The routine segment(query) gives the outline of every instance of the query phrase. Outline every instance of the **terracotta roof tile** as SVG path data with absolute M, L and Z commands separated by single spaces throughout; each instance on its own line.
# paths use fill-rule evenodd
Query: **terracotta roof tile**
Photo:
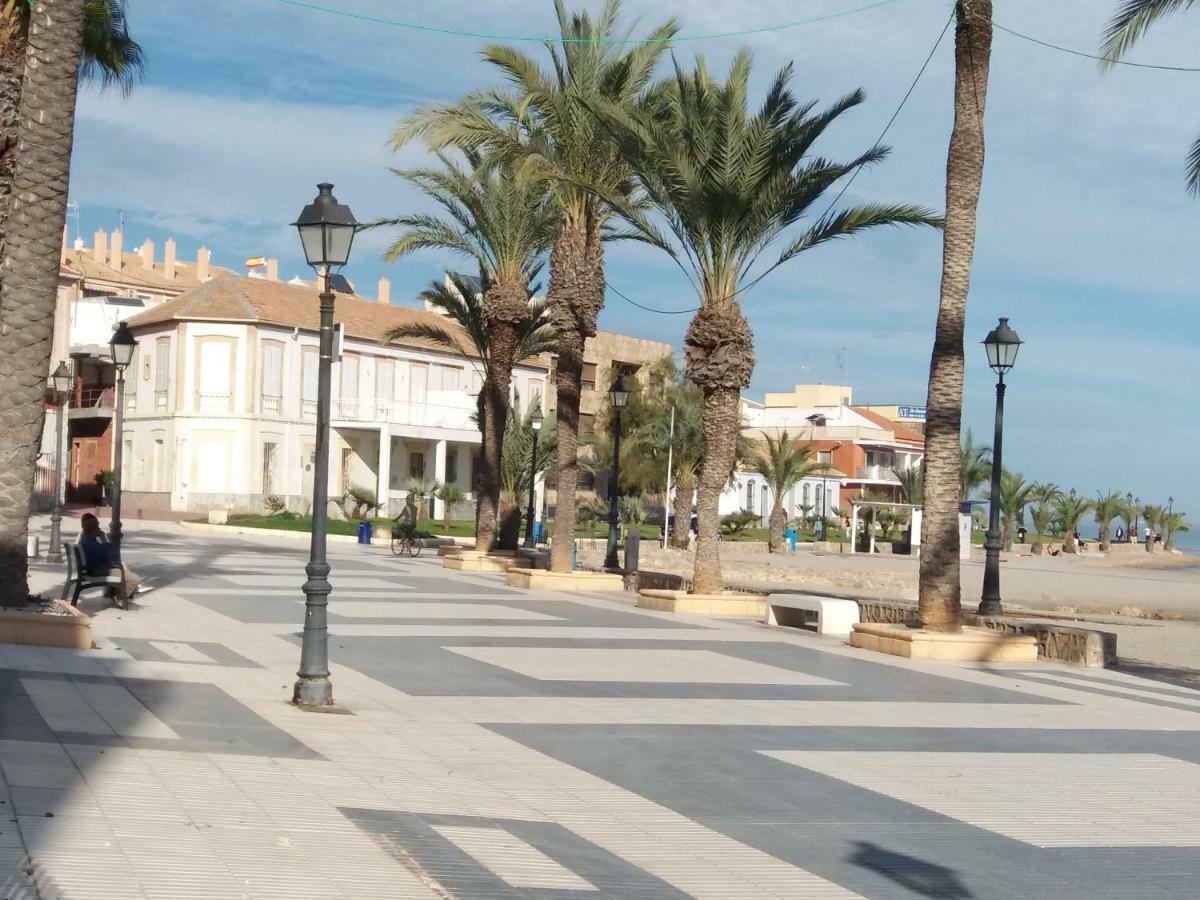
M 866 418 L 882 428 L 892 431 L 896 440 L 924 444 L 924 435 L 912 429 L 864 407 L 852 407 L 854 412 Z

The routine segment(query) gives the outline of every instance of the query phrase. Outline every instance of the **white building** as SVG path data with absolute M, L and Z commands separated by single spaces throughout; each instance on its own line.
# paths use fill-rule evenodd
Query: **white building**
M 293 510 L 307 511 L 312 488 L 318 361 L 318 294 L 316 286 L 234 276 L 226 273 L 128 321 L 140 345 L 127 384 L 122 476 L 127 508 L 199 511 L 215 508 L 259 510 L 267 498 L 278 498 Z M 329 496 L 340 497 L 352 486 L 373 487 L 392 515 L 403 505 L 408 478 L 457 483 L 469 494 L 480 434 L 472 418 L 482 377 L 476 360 L 447 352 L 428 340 L 414 338 L 384 343 L 387 331 L 420 321 L 453 331 L 457 325 L 426 311 L 338 294 L 334 316 L 343 334 L 334 366 Z M 516 366 L 513 389 L 524 405 L 545 398 L 548 359 Z

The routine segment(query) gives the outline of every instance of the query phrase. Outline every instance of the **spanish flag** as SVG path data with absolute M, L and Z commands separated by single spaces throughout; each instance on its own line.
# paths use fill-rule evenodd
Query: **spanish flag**
M 266 265 L 266 258 L 263 256 L 256 256 L 246 260 L 245 267 L 249 269 L 259 268 Z

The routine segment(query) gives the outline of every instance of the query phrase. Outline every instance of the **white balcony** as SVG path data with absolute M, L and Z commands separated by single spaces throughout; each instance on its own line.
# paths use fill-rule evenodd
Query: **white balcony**
M 894 484 L 899 484 L 899 479 L 896 475 L 891 466 L 864 466 L 856 468 L 856 479 L 866 481 L 879 481 Z
M 394 400 L 334 400 L 332 406 L 332 419 L 336 422 L 357 422 L 474 431 L 478 429 L 472 418 L 476 408 L 476 402 L 474 397 L 462 391 L 430 391 L 425 403 Z

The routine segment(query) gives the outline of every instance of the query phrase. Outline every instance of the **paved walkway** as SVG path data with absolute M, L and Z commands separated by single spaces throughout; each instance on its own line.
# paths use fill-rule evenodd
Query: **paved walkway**
M 1054 666 L 961 666 L 916 664 L 851 651 L 839 642 L 747 622 L 721 622 L 638 611 L 627 596 L 573 597 L 508 589 L 500 576 L 446 572 L 436 558 L 398 561 L 381 548 L 333 545 L 332 649 L 339 714 L 304 713 L 287 704 L 299 656 L 304 542 L 199 536 L 174 526 L 136 524 L 128 534 L 126 557 L 158 588 L 125 613 L 91 600 L 98 650 L 71 652 L 0 645 L 0 898 L 510 898 L 981 898 L 1195 898 L 1200 853 L 1200 692 L 1123 675 Z

